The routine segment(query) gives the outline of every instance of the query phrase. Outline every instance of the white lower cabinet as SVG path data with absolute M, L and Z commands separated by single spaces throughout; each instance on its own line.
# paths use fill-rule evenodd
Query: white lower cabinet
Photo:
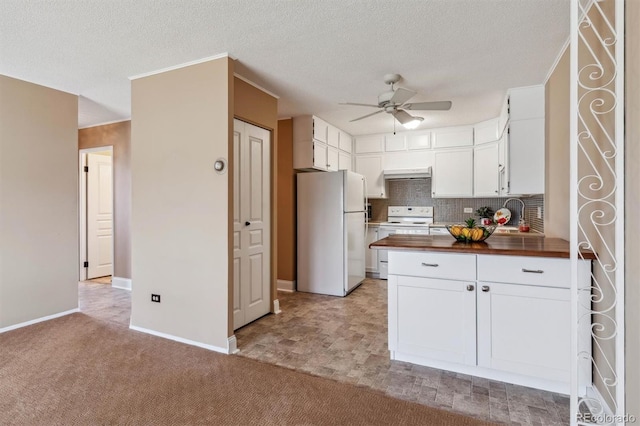
M 389 314 L 389 351 L 407 354 L 436 360 L 447 361 L 463 364 L 476 365 L 476 309 L 475 292 L 468 289 L 474 286 L 474 282 L 469 282 L 397 275 L 389 275 L 388 282 Z
M 365 271 L 376 274 L 379 273 L 378 264 L 378 250 L 372 249 L 369 248 L 369 245 L 379 239 L 379 226 L 369 226 L 367 230 L 365 242 Z
M 479 282 L 477 298 L 478 366 L 545 379 L 570 382 L 570 290 L 566 288 L 555 288 L 515 284 Z
M 571 332 L 570 259 L 517 256 L 434 253 L 390 250 L 388 254 L 389 262 L 388 293 L 389 347 L 391 358 L 556 392 L 568 393 L 571 363 L 570 352 Z M 580 261 L 578 273 L 579 287 L 587 289 L 590 284 L 590 261 Z M 581 339 L 588 342 L 591 323 L 587 320 L 579 326 L 578 332 L 584 335 Z M 586 370 L 580 382 L 590 383 L 590 372 Z M 585 290 L 583 303 L 589 307 L 589 293 Z M 588 346 L 580 349 L 586 353 L 590 351 Z

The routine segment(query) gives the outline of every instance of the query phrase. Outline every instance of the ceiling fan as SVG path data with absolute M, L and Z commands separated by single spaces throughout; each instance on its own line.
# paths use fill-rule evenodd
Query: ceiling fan
M 416 93 L 415 91 L 399 87 L 394 89 L 394 85 L 400 81 L 402 77 L 398 74 L 386 74 L 384 77 L 384 82 L 391 86 L 390 90 L 382 93 L 378 96 L 378 105 L 346 102 L 340 105 L 348 105 L 363 106 L 379 108 L 379 110 L 349 121 L 352 122 L 357 121 L 384 112 L 389 113 L 406 128 L 411 129 L 416 128 L 424 119 L 423 117 L 413 116 L 406 111 L 409 110 L 449 110 L 452 105 L 451 101 L 407 103 Z

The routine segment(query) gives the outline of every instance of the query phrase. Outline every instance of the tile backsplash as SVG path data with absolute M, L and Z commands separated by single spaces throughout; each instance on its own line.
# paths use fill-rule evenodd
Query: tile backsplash
M 371 199 L 372 211 L 372 221 L 387 221 L 387 207 L 391 205 L 407 205 L 434 206 L 434 222 L 462 222 L 470 217 L 476 217 L 475 212 L 479 207 L 490 206 L 494 211 L 502 207 L 510 197 L 494 198 L 431 198 L 431 179 L 410 179 L 408 180 L 392 180 L 388 182 L 388 189 L 389 199 Z M 544 195 L 535 195 L 527 197 L 518 197 L 525 203 L 525 218 L 529 223 L 532 229 L 544 233 L 544 226 L 543 219 L 537 219 L 538 206 L 541 211 L 541 217 L 544 217 Z M 505 206 L 512 212 L 512 217 L 508 225 L 517 226 L 520 217 L 521 205 L 518 201 L 512 200 Z M 473 209 L 474 213 L 463 213 L 465 206 Z

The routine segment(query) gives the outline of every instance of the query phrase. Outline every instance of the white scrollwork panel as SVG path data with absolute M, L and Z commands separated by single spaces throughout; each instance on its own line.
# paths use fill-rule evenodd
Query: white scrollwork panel
M 624 41 L 623 0 L 598 0 L 589 2 L 573 0 L 572 12 L 576 17 L 572 24 L 572 172 L 571 188 L 575 193 L 572 199 L 572 246 L 577 253 L 579 249 L 593 251 L 597 258 L 592 262 L 591 284 L 589 288 L 579 289 L 574 285 L 576 309 L 574 319 L 577 323 L 575 330 L 580 330 L 586 321 L 590 334 L 578 336 L 576 368 L 586 363 L 590 371 L 590 383 L 573 382 L 571 424 L 618 424 L 624 413 L 623 363 L 624 351 L 623 309 L 624 281 L 622 272 L 623 246 L 623 202 L 621 189 L 623 182 L 624 125 L 621 112 L 623 105 Z M 572 256 L 572 262 L 577 262 L 580 254 Z

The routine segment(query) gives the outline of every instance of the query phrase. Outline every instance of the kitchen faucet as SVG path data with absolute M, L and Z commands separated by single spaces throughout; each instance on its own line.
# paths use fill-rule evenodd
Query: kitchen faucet
M 521 199 L 517 198 L 509 198 L 504 202 L 503 207 L 504 208 L 505 208 L 508 202 L 512 200 L 518 201 L 520 202 L 522 207 L 520 216 L 521 220 L 525 220 L 524 214 L 525 210 L 525 205 L 523 201 Z

